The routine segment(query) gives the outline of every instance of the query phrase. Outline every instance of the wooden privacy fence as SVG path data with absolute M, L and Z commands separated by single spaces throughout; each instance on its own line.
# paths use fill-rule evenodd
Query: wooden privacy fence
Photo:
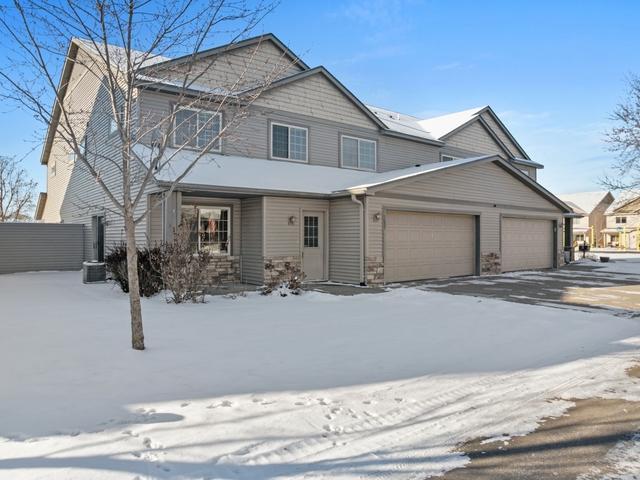
M 0 274 L 32 271 L 55 270 L 81 270 L 83 261 L 84 224 L 23 223 L 0 223 Z

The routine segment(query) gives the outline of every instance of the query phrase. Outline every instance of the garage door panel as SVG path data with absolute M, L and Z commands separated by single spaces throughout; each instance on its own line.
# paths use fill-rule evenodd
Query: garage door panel
M 553 222 L 549 220 L 504 217 L 502 221 L 502 272 L 532 269 L 553 268 Z
M 475 273 L 475 218 L 470 215 L 438 214 L 434 213 L 391 211 L 385 217 L 385 281 L 406 281 L 430 278 L 471 275 Z

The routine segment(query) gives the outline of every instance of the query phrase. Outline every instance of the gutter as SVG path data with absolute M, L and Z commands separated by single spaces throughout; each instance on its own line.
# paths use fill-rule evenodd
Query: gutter
M 355 194 L 351 194 L 351 200 L 359 206 L 359 213 L 360 235 L 360 251 L 361 253 L 359 257 L 360 265 L 360 286 L 365 286 L 366 284 L 365 276 L 364 272 L 365 242 L 364 234 L 365 236 L 364 215 L 364 205 L 362 201 L 358 199 Z

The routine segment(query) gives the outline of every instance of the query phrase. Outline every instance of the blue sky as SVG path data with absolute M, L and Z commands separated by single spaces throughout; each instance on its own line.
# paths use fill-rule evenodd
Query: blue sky
M 640 73 L 640 35 L 638 29 L 640 1 L 455 1 L 384 0 L 318 1 L 283 0 L 280 6 L 258 29 L 257 33 L 273 32 L 312 66 L 324 65 L 364 102 L 420 116 L 430 116 L 490 104 L 532 158 L 546 165 L 538 180 L 556 193 L 599 189 L 598 182 L 613 159 L 603 143 L 603 132 L 610 124 L 608 116 L 624 95 L 627 75 L 632 72 Z M 0 153 L 22 157 L 38 144 L 33 141 L 45 132 L 30 116 L 7 107 L 0 107 Z M 25 159 L 27 167 L 44 188 L 44 170 L 39 165 L 39 147 Z

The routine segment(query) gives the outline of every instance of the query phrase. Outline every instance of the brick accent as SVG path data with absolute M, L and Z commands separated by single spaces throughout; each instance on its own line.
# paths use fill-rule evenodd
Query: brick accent
M 207 268 L 208 279 L 211 286 L 227 285 L 234 283 L 239 283 L 240 279 L 239 270 L 239 257 L 220 255 L 213 256 L 211 262 Z
M 493 275 L 501 273 L 501 259 L 499 254 L 494 252 L 489 253 L 481 255 L 481 275 Z
M 384 283 L 384 265 L 382 257 L 372 256 L 367 256 L 366 259 L 366 263 L 365 267 L 366 273 L 366 281 L 367 285 L 380 285 Z
M 274 278 L 281 278 L 284 273 L 285 273 L 288 266 L 293 266 L 301 269 L 301 257 L 296 255 L 294 256 L 280 256 L 264 257 L 264 280 L 266 284 Z

